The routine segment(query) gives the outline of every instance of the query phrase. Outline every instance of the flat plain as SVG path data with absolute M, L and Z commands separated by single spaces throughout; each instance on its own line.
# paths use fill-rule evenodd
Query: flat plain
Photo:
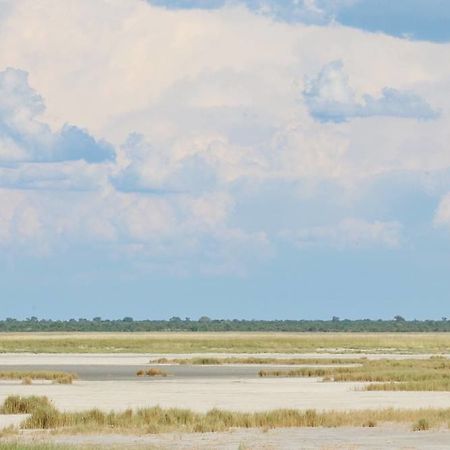
M 281 448 L 354 448 L 447 448 L 450 441 L 450 393 L 445 380 L 449 377 L 450 334 L 412 334 L 192 333 L 112 333 L 72 333 L 0 334 L 0 370 L 3 374 L 14 373 L 17 379 L 0 379 L 0 405 L 13 396 L 47 398 L 50 406 L 45 410 L 31 410 L 22 414 L 0 414 L 0 429 L 4 428 L 3 441 L 13 446 L 16 442 L 29 448 L 33 443 L 60 446 L 99 448 L 216 448 L 220 449 Z M 366 390 L 373 381 L 349 381 L 345 378 L 376 373 L 371 369 L 376 369 L 384 381 L 392 379 L 393 387 L 407 381 L 421 382 L 418 389 L 394 390 Z M 59 372 L 76 374 L 72 384 L 57 384 L 45 379 L 33 379 L 31 383 L 22 383 L 16 376 L 22 371 L 29 374 Z M 167 373 L 165 377 L 137 376 L 138 372 L 145 373 L 151 367 Z M 427 387 L 438 373 L 441 392 Z M 21 430 L 30 417 L 37 430 Z M 274 373 L 278 376 L 260 376 L 261 372 Z

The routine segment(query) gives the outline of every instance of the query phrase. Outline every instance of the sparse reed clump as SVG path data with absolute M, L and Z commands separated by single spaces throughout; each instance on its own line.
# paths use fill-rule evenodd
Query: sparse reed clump
M 428 421 L 426 419 L 422 418 L 420 419 L 414 423 L 412 428 L 414 432 L 415 431 L 425 431 L 430 429 L 430 425 Z
M 39 396 L 31 396 L 27 397 L 15 396 L 10 396 L 5 399 L 2 407 L 0 409 L 0 413 L 5 414 L 24 414 L 31 413 L 37 409 L 43 407 L 49 406 L 51 404 L 47 397 Z

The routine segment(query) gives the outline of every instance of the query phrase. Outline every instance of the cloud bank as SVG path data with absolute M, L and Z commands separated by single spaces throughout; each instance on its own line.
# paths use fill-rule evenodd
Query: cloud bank
M 124 255 L 153 269 L 162 266 L 182 271 L 240 272 L 278 252 L 280 239 L 300 252 L 304 247 L 348 248 L 363 251 L 381 247 L 394 251 L 414 237 L 417 223 L 399 207 L 410 194 L 406 185 L 439 201 L 443 189 L 431 189 L 428 180 L 449 167 L 450 62 L 448 45 L 413 42 L 335 25 L 310 26 L 298 21 L 274 21 L 272 14 L 261 13 L 255 2 L 250 8 L 219 2 L 210 9 L 192 8 L 178 9 L 178 2 L 164 5 L 133 0 L 69 0 L 63 4 L 42 0 L 38 9 L 31 0 L 8 1 L 9 11 L 0 29 L 0 245 L 3 252 L 57 253 L 84 246 L 108 255 Z M 320 2 L 303 2 L 297 5 L 304 11 L 327 10 Z M 419 220 L 433 230 L 433 217 L 425 214 Z M 277 8 L 274 2 L 266 2 L 267 8 Z M 293 5 L 279 2 L 280 9 Z
M 104 141 L 97 141 L 85 131 L 72 125 L 66 124 L 58 132 L 53 133 L 48 125 L 38 120 L 39 116 L 43 114 L 45 110 L 44 100 L 38 93 L 29 86 L 27 72 L 18 69 L 8 68 L 0 72 L 0 163 L 23 162 L 54 162 L 59 161 L 82 160 L 93 163 L 113 160 L 115 156 L 113 148 Z

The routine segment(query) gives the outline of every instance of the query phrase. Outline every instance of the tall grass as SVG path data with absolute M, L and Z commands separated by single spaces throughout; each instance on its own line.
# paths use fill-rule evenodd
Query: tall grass
M 340 411 L 318 412 L 314 410 L 299 411 L 286 409 L 252 413 L 231 412 L 214 409 L 206 413 L 199 413 L 184 409 L 164 409 L 157 407 L 119 412 L 103 412 L 97 409 L 81 412 L 60 412 L 46 399 L 7 399 L 6 403 L 15 405 L 14 411 L 32 414 L 21 426 L 25 429 L 49 429 L 69 431 L 119 431 L 123 430 L 153 433 L 176 431 L 181 432 L 211 432 L 224 431 L 236 428 L 261 428 L 265 429 L 287 427 L 307 427 L 372 426 L 386 422 L 415 424 L 422 420 L 430 427 L 447 426 L 450 422 L 450 409 L 397 410 L 393 409 L 353 411 Z
M 38 409 L 46 407 L 51 406 L 51 404 L 47 397 L 39 396 L 31 396 L 27 397 L 17 396 L 10 396 L 5 399 L 2 407 L 0 409 L 0 414 L 24 414 L 31 413 Z
M 450 352 L 450 333 L 90 333 L 5 333 L 0 335 L 0 352 L 67 353 L 126 353 L 130 352 L 143 353 L 269 353 L 322 352 L 338 352 L 357 353 L 362 352 L 393 353 L 435 353 Z
M 429 359 L 419 360 L 361 360 L 361 364 L 348 367 L 334 367 L 320 368 L 314 367 L 298 368 L 287 370 L 259 370 L 259 376 L 264 377 L 319 377 L 325 381 L 346 382 L 373 382 L 365 388 L 372 391 L 377 390 L 431 391 L 450 391 L 450 360 L 442 357 L 433 357 Z

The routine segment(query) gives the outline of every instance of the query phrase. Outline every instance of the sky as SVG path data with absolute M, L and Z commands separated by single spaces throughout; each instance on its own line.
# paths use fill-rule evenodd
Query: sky
M 0 0 L 0 318 L 122 318 L 197 317 L 263 319 L 391 318 L 398 314 L 410 319 L 441 318 L 450 314 L 450 1 L 442 0 L 171 0 Z

